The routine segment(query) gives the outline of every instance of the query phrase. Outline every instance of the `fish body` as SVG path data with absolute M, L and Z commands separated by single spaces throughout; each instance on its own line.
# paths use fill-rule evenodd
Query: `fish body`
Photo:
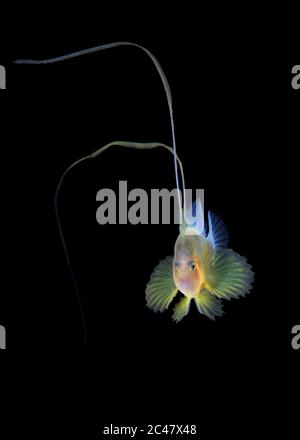
M 174 250 L 173 273 L 173 278 L 176 286 L 187 298 L 194 298 L 204 285 L 205 283 L 205 274 L 203 264 L 204 257 L 210 252 L 212 251 L 212 246 L 210 242 L 201 235 L 193 234 L 188 234 L 185 231 L 181 232 L 176 241 Z
M 246 259 L 228 248 L 228 232 L 221 218 L 209 211 L 208 216 L 208 223 L 204 231 L 198 231 L 185 224 L 181 229 L 174 248 L 174 256 L 162 260 L 154 270 L 146 289 L 146 298 L 147 306 L 153 310 L 161 312 L 167 309 L 179 291 L 183 296 L 174 308 L 173 319 L 178 322 L 187 315 L 190 309 L 191 302 L 194 301 L 199 312 L 214 320 L 218 316 L 223 316 L 222 299 L 240 298 L 250 292 L 254 276 L 251 265 L 247 263 Z

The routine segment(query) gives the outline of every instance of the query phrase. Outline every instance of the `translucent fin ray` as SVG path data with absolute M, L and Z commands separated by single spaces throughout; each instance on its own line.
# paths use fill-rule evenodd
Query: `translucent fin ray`
M 208 291 L 219 298 L 229 299 L 244 296 L 251 290 L 254 278 L 254 274 L 252 270 L 252 266 L 248 264 L 245 258 L 239 255 L 230 249 L 221 249 L 219 248 L 210 253 L 205 262 L 204 270 L 205 272 L 205 286 Z
M 175 285 L 173 278 L 173 257 L 169 256 L 160 262 L 155 268 L 146 287 L 146 298 L 147 306 L 151 309 L 156 312 L 162 312 L 167 309 L 172 301 L 175 297 L 178 291 Z
M 183 319 L 188 313 L 190 308 L 191 299 L 186 297 L 184 297 L 174 306 L 173 320 L 177 322 L 177 323 Z
M 210 211 L 208 213 L 208 231 L 207 238 L 212 244 L 214 248 L 219 247 L 227 247 L 229 242 L 229 236 L 228 231 L 222 219 L 217 215 Z M 207 231 L 207 226 L 206 229 Z
M 221 300 L 218 299 L 211 294 L 210 294 L 208 290 L 204 289 L 202 289 L 198 295 L 194 299 L 199 313 L 206 315 L 209 318 L 213 320 L 218 316 L 222 316 L 223 315 L 222 306 Z

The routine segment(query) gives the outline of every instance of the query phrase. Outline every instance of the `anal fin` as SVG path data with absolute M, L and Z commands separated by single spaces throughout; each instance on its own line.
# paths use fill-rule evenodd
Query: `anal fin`
M 199 313 L 206 315 L 209 319 L 215 320 L 215 317 L 223 315 L 222 306 L 221 300 L 218 299 L 211 294 L 205 289 L 202 289 L 198 295 L 194 298 Z
M 174 321 L 178 322 L 182 320 L 188 313 L 190 308 L 191 299 L 186 297 L 183 297 L 176 305 L 174 308 L 173 319 Z

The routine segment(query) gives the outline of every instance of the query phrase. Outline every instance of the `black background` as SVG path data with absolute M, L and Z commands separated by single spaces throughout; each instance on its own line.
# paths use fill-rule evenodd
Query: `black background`
M 0 323 L 6 326 L 9 351 L 19 353 L 11 363 L 25 365 L 16 381 L 23 391 L 20 405 L 26 405 L 27 376 L 41 384 L 33 388 L 36 402 L 45 402 L 49 391 L 55 403 L 38 417 L 46 431 L 65 435 L 82 429 L 82 438 L 95 438 L 103 424 L 198 423 L 203 437 L 221 432 L 231 435 L 258 434 L 281 429 L 284 434 L 293 429 L 292 404 L 290 417 L 283 418 L 282 413 L 295 391 L 297 353 L 291 349 L 291 327 L 299 322 L 296 248 L 299 117 L 299 93 L 291 88 L 291 68 L 300 61 L 292 24 L 287 29 L 271 20 L 216 22 L 211 18 L 206 28 L 204 17 L 166 25 L 163 21 L 147 21 L 147 11 L 134 25 L 125 20 L 112 27 L 105 15 L 95 28 L 82 18 L 82 22 L 25 25 L 3 50 L 0 62 L 7 68 L 7 90 L 1 94 L 5 110 L 2 134 L 7 131 L 2 163 L 2 196 L 5 203 L 3 237 L 5 248 L 5 293 L 1 300 Z M 256 273 L 253 292 L 244 299 L 225 303 L 225 316 L 213 323 L 193 310 L 179 325 L 173 323 L 170 312 L 156 315 L 145 307 L 144 290 L 155 264 L 172 253 L 178 230 L 176 226 L 154 225 L 118 225 L 100 226 L 96 221 L 96 192 L 103 187 L 118 188 L 118 180 L 128 180 L 128 188 L 174 188 L 173 157 L 165 150 L 142 151 L 111 149 L 94 161 L 82 164 L 70 172 L 62 189 L 60 200 L 62 222 L 88 321 L 88 347 L 84 350 L 82 329 L 77 301 L 65 261 L 55 221 L 53 199 L 56 186 L 63 171 L 74 161 L 113 140 L 171 143 L 167 103 L 157 72 L 145 54 L 134 48 L 118 48 L 47 66 L 18 66 L 11 63 L 16 58 L 46 58 L 118 40 L 137 42 L 151 50 L 161 63 L 172 89 L 178 153 L 183 162 L 187 186 L 191 188 L 205 188 L 205 206 L 221 216 L 229 229 L 231 247 L 250 261 Z M 26 418 L 25 426 L 31 426 L 30 418 Z

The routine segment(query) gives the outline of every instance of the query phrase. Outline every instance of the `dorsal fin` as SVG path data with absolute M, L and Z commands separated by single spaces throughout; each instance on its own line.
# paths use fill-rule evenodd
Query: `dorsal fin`
M 213 247 L 213 248 L 220 247 L 227 247 L 229 240 L 229 236 L 228 231 L 224 223 L 220 217 L 212 212 L 213 211 L 208 211 L 208 232 L 206 236 L 207 239 L 212 243 Z
M 200 197 L 190 204 L 190 205 L 186 213 L 183 225 L 180 229 L 182 231 L 184 230 L 186 234 L 191 235 L 202 235 L 204 228 L 204 216 L 202 202 Z

